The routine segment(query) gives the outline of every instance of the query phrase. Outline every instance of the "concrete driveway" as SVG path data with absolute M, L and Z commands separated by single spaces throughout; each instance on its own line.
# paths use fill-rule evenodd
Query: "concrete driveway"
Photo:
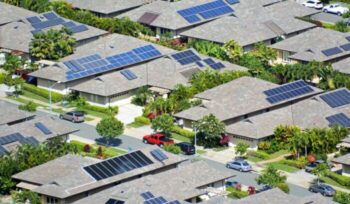
M 117 119 L 121 121 L 125 124 L 129 124 L 133 122 L 135 117 L 140 116 L 142 115 L 143 111 L 142 112 L 143 107 L 134 105 L 132 104 L 127 104 L 123 105 L 120 105 L 119 107 L 119 111 L 117 115 Z

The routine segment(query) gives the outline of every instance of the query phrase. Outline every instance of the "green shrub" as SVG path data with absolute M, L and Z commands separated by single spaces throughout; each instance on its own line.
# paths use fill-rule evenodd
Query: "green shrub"
M 264 150 L 265 151 L 270 149 L 271 147 L 271 142 L 269 141 L 262 141 L 258 143 L 258 149 L 260 150 Z
M 103 107 L 92 105 L 91 105 L 87 103 L 87 104 L 84 105 L 83 108 L 93 111 L 107 114 L 112 114 L 114 115 L 118 113 L 119 109 L 117 106 L 112 107 L 110 106 L 106 108 L 107 107 Z
M 166 144 L 165 146 L 164 144 L 164 150 L 171 153 L 176 154 L 180 154 L 181 152 L 181 148 L 179 146 L 171 144 L 170 145 Z
M 15 203 L 28 203 L 28 201 L 32 204 L 40 204 L 41 202 L 40 196 L 36 193 L 31 191 L 26 190 L 23 190 L 19 191 L 12 191 L 11 194 L 12 198 Z
M 350 202 L 350 194 L 348 193 L 343 192 L 339 191 L 338 190 L 333 198 L 333 202 L 334 201 L 340 204 L 349 204 Z
M 4 73 L 0 73 L 0 84 L 3 84 L 5 82 L 6 74 Z
M 237 198 L 237 199 L 246 197 L 250 194 L 248 192 L 239 190 L 235 188 L 231 187 L 227 187 L 226 190 L 230 192 L 228 196 L 228 197 L 233 198 Z
M 24 83 L 22 88 L 25 90 L 37 95 L 38 95 L 47 99 L 49 99 L 49 91 L 45 89 L 37 87 L 33 85 Z M 52 102 L 56 103 L 62 100 L 64 96 L 64 95 L 57 93 L 52 91 L 51 94 Z
M 28 102 L 28 103 L 20 105 L 19 108 L 21 110 L 27 111 L 30 112 L 35 112 L 37 108 L 38 105 L 35 103 L 31 101 Z
M 323 174 L 326 176 L 332 179 L 341 185 L 344 186 L 350 187 L 350 179 L 349 177 L 343 176 L 334 172 L 331 171 L 327 171 Z
M 290 166 L 295 167 L 300 169 L 304 168 L 307 163 L 307 160 L 303 159 L 298 159 L 300 160 L 281 160 L 280 163 Z
M 194 133 L 192 131 L 186 130 L 178 126 L 174 126 L 171 132 L 175 133 L 188 138 L 192 138 L 194 137 Z
M 137 116 L 139 117 L 135 117 L 134 120 L 135 123 L 139 123 L 145 125 L 150 125 L 151 123 L 151 122 L 147 117 L 141 116 Z
M 269 154 L 265 152 L 261 151 L 257 150 L 259 151 L 248 151 L 248 156 L 256 157 L 262 159 L 264 159 L 265 160 L 270 158 Z
M 276 187 L 277 187 L 281 190 L 286 193 L 289 193 L 290 190 L 288 185 L 285 183 L 279 183 L 281 184 L 277 184 Z

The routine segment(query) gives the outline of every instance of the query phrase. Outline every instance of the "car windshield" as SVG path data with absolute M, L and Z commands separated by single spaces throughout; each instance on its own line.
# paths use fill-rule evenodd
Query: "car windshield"
M 320 2 L 316 2 L 316 4 L 323 4 Z
M 74 114 L 77 116 L 84 116 L 84 113 L 82 112 L 75 112 Z
M 242 165 L 244 166 L 248 166 L 250 165 L 246 162 L 242 162 Z

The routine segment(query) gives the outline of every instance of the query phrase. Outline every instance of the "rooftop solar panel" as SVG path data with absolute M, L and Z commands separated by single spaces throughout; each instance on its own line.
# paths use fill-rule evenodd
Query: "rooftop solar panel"
M 28 138 L 25 138 L 19 142 L 21 142 L 21 144 L 35 145 L 38 145 L 39 143 L 40 142 L 33 137 L 26 137 Z
M 330 126 L 339 125 L 346 127 L 350 127 L 350 120 L 345 114 L 341 113 L 338 114 L 336 114 L 325 118 L 329 121 L 330 125 Z
M 39 122 L 35 123 L 35 127 L 36 127 L 42 132 L 46 135 L 52 134 L 52 132 L 43 124 L 44 123 Z
M 350 43 L 348 43 L 346 44 L 339 46 L 345 51 L 350 51 Z
M 114 199 L 110 199 L 104 204 L 123 204 L 126 202 L 124 201 Z
M 47 12 L 49 13 L 44 13 L 43 16 L 47 19 L 54 19 L 59 17 L 53 12 Z
M 204 67 L 203 63 L 202 63 L 199 61 L 197 61 L 196 64 L 200 67 Z
M 327 103 L 330 107 L 334 108 L 342 106 L 349 104 L 350 104 L 350 95 L 349 91 L 345 89 L 340 89 L 342 90 L 337 90 L 330 93 L 324 94 L 320 96 L 321 99 Z
M 264 91 L 264 94 L 268 96 L 271 96 L 282 93 L 289 90 L 296 89 L 307 86 L 309 85 L 305 82 L 306 81 L 300 80 L 292 82 L 291 82 L 280 86 L 276 88 L 271 89 Z
M 336 47 L 328 49 L 325 50 L 322 50 L 322 53 L 326 56 L 328 57 L 334 55 L 338 54 L 343 52 L 340 48 Z
M 39 17 L 35 16 L 32 17 L 27 18 L 27 20 L 33 25 L 34 24 L 41 23 L 41 19 Z
M 154 198 L 154 195 L 151 193 L 147 191 L 148 192 L 141 193 L 141 196 L 146 200 L 153 198 Z
M 215 70 L 219 70 L 225 67 L 224 64 L 223 65 L 220 61 L 219 63 L 215 63 L 210 65 L 211 68 Z
M 11 143 L 17 141 L 23 140 L 24 138 L 24 136 L 19 133 L 16 133 L 8 135 L 1 137 L 0 138 L 0 145 L 3 145 Z
M 167 201 L 164 197 L 160 196 L 160 197 L 151 198 L 151 199 L 145 201 L 144 204 L 166 204 L 167 202 Z
M 70 28 L 76 26 L 76 24 L 74 22 L 70 21 L 66 22 L 61 24 L 67 28 Z
M 85 25 L 80 25 L 72 27 L 68 28 L 73 32 L 71 33 L 76 33 L 83 32 L 88 30 L 88 27 Z
M 240 2 L 239 0 L 226 0 L 226 2 L 232 5 Z
M 213 60 L 214 59 L 208 58 L 203 60 L 206 64 L 210 65 L 215 64 L 215 61 Z
M 138 78 L 137 77 L 132 71 L 128 70 L 122 70 L 120 73 L 126 78 L 129 80 L 133 80 Z
M 176 200 L 172 201 L 171 201 L 166 204 L 181 204 L 180 201 Z
M 52 19 L 45 21 L 44 21 L 40 23 L 32 24 L 32 26 L 36 29 L 43 29 L 59 25 L 65 22 L 62 18 L 54 18 L 56 19 Z
M 346 38 L 349 42 L 350 40 L 350 36 L 347 36 Z
M 160 149 L 156 149 L 151 151 L 152 156 L 154 156 L 157 160 L 162 161 L 168 159 L 168 158 Z
M 8 152 L 5 148 L 0 145 L 0 155 L 4 155 L 8 153 Z
M 306 87 L 300 87 L 302 88 L 295 89 L 288 91 L 275 95 L 268 97 L 267 96 L 267 101 L 273 104 L 286 100 L 300 96 L 305 95 L 305 94 L 313 92 L 313 89 L 308 86 L 304 86 Z
M 187 50 L 182 52 L 181 52 L 171 55 L 172 57 L 182 65 L 185 65 L 199 61 L 201 61 L 201 58 L 197 55 L 191 50 Z

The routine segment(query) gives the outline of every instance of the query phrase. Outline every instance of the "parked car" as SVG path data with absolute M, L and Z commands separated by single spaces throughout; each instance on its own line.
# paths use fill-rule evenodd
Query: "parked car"
M 259 193 L 272 189 L 272 187 L 268 185 L 264 185 L 263 187 L 255 191 L 257 192 L 255 193 Z
M 323 8 L 323 3 L 321 1 L 315 0 L 309 0 L 303 3 L 302 4 L 302 5 L 310 8 L 321 9 Z
M 232 187 L 238 189 L 242 188 L 241 187 L 241 184 L 239 182 L 235 181 L 226 181 L 225 184 L 226 187 Z
M 228 168 L 237 170 L 243 172 L 247 172 L 252 171 L 252 167 L 246 160 L 240 159 L 242 160 L 235 160 L 227 163 L 226 166 Z
M 167 145 L 174 144 L 174 140 L 173 140 L 169 138 L 163 134 L 159 133 L 155 133 L 153 134 L 144 136 L 143 138 L 143 142 L 146 144 L 154 144 L 159 146 L 162 147 L 167 144 Z
M 323 9 L 322 8 L 323 12 L 327 13 L 331 13 L 339 15 L 339 16 L 344 14 L 345 13 L 349 11 L 349 8 L 342 6 L 339 4 L 332 4 L 325 6 Z
M 334 189 L 330 186 L 323 183 L 318 183 L 314 184 L 309 187 L 309 191 L 312 192 L 316 193 L 320 193 L 324 196 L 334 196 L 336 192 L 335 189 Z
M 305 171 L 311 173 L 319 164 L 324 163 L 326 162 L 322 160 L 317 160 L 314 162 L 310 163 L 305 166 Z M 329 166 L 328 163 L 327 165 Z
M 80 111 L 73 111 L 69 112 L 63 113 L 59 115 L 59 118 L 62 119 L 68 120 L 74 123 L 79 122 L 84 122 L 85 118 L 85 116 L 84 112 Z
M 195 146 L 193 144 L 186 142 L 180 142 L 182 143 L 178 143 L 175 145 L 179 146 L 182 152 L 187 155 L 191 155 L 195 154 Z

